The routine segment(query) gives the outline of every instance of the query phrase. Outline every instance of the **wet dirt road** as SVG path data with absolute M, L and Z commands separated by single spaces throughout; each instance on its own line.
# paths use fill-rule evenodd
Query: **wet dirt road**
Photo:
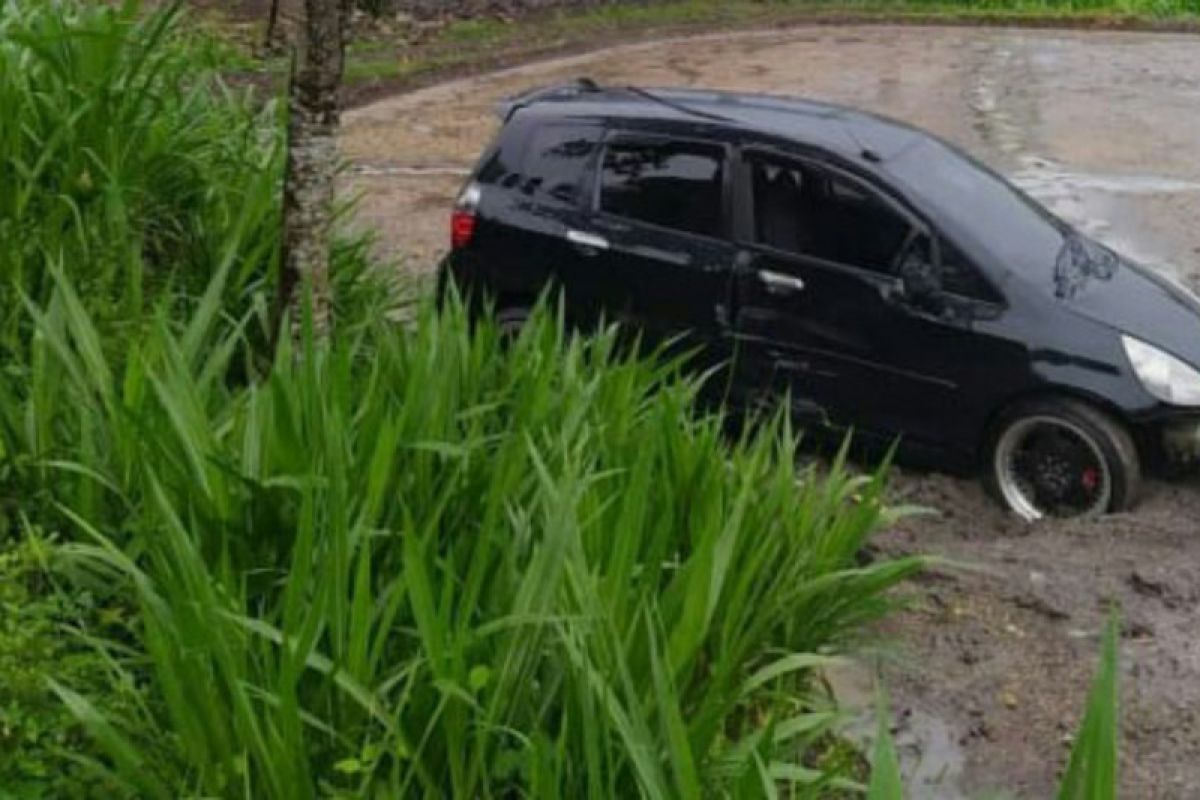
M 803 95 L 861 106 L 925 127 L 963 146 L 1011 177 L 1061 215 L 1126 253 L 1200 288 L 1200 38 L 1171 35 L 916 27 L 815 27 L 638 44 L 458 81 L 381 101 L 348 114 L 343 146 L 352 163 L 347 180 L 362 196 L 359 218 L 380 232 L 380 250 L 413 273 L 427 272 L 444 246 L 449 202 L 495 126 L 490 108 L 500 97 L 538 85 L 587 75 L 603 83 L 704 86 Z M 899 648 L 884 670 L 901 726 L 913 798 L 975 797 L 988 788 L 1003 788 L 1020 797 L 1050 797 L 1085 698 L 1107 604 L 1114 599 L 1124 608 L 1122 796 L 1134 798 L 1200 798 L 1200 485 L 1153 483 L 1137 514 L 1084 523 L 1023 526 L 997 511 L 974 484 L 939 476 L 900 474 L 895 481 L 896 499 L 939 508 L 940 516 L 909 520 L 879 540 L 884 552 L 933 552 L 978 569 L 938 571 L 916 586 L 917 603 L 888 626 Z

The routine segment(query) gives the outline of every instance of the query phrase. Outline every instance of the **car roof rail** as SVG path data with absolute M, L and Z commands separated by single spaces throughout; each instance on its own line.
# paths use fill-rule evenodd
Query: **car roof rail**
M 734 121 L 727 117 L 691 107 L 683 103 L 663 97 L 643 88 L 631 85 L 619 87 L 619 90 L 633 94 L 641 98 L 670 108 L 677 111 L 690 115 L 723 122 L 730 122 Z M 600 93 L 607 90 L 590 77 L 582 76 L 575 80 L 575 85 L 581 92 L 592 93 Z
M 682 102 L 661 96 L 651 91 L 632 85 L 620 87 L 605 87 L 590 77 L 582 76 L 567 86 L 575 88 L 580 94 L 602 94 L 608 92 L 624 92 L 684 114 L 711 120 L 730 123 L 735 122 L 728 117 L 692 107 Z M 517 109 L 529 106 L 540 100 L 548 98 L 568 87 L 559 86 L 534 90 L 503 101 L 497 104 L 496 109 L 497 116 L 503 121 L 507 121 Z
M 724 116 L 694 108 L 686 104 L 663 97 L 645 89 L 631 85 L 623 87 L 625 91 L 647 100 L 686 114 L 711 120 L 732 123 L 735 121 Z

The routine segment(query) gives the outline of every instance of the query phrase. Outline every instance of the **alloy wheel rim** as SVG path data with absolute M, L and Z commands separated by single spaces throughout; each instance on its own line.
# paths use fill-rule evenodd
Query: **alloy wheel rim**
M 1105 512 L 1110 505 L 1113 493 L 1113 481 L 1111 471 L 1098 443 L 1079 426 L 1058 417 L 1036 416 L 1020 420 L 1008 428 L 997 444 L 994 465 L 1000 490 L 1009 507 L 1020 517 L 1031 522 L 1050 517 L 1094 516 Z

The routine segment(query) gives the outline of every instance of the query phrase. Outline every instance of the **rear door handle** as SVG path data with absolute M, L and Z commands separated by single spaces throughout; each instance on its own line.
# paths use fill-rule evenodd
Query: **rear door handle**
M 798 277 L 766 270 L 759 270 L 757 274 L 759 279 L 770 294 L 788 294 L 802 292 L 806 287 L 804 281 Z
M 606 250 L 610 247 L 609 242 L 605 237 L 595 234 L 571 229 L 567 231 L 566 237 L 570 242 L 578 247 L 586 250 L 599 251 Z

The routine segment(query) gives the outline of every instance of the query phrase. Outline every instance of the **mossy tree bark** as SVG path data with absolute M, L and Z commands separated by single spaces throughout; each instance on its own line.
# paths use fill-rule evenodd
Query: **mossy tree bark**
M 281 0 L 271 0 L 268 13 L 268 18 L 264 37 L 263 48 L 265 53 L 269 54 L 275 51 L 277 41 L 280 4 Z
M 283 209 L 283 249 L 278 301 L 280 313 L 289 315 L 293 334 L 299 332 L 306 302 L 310 304 L 315 336 L 327 337 L 331 324 L 330 249 L 334 214 L 334 194 L 337 163 L 337 135 L 340 119 L 339 92 L 344 69 L 345 33 L 348 24 L 350 0 L 305 0 L 304 23 L 298 43 L 298 53 L 294 53 L 289 93 L 289 113 Z

